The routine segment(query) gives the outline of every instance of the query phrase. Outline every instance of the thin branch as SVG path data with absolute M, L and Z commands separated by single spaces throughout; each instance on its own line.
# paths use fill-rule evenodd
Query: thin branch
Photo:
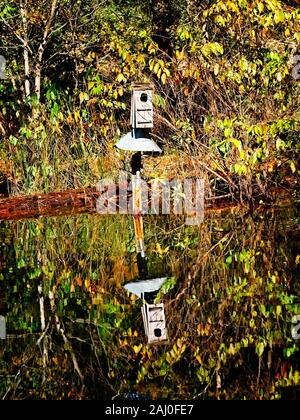
M 67 347 L 69 351 L 73 362 L 74 368 L 78 375 L 83 385 L 84 381 L 84 377 L 80 369 L 74 352 L 71 344 L 67 337 L 56 312 L 55 304 L 55 300 L 53 291 L 49 291 L 49 296 L 50 304 L 54 317 L 57 330 L 61 335 L 63 339 L 63 340 Z
M 26 42 L 24 41 L 26 40 L 17 34 L 16 33 L 14 29 L 4 18 L 0 16 L 0 18 L 3 24 L 12 32 L 15 37 L 20 40 L 23 46 L 24 46 Z

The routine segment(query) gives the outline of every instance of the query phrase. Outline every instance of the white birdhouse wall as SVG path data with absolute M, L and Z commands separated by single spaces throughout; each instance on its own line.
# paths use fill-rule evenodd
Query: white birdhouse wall
M 167 340 L 167 333 L 165 315 L 164 310 L 164 306 L 162 303 L 158 304 L 149 304 L 145 303 L 142 308 L 143 319 L 146 336 L 147 336 L 148 344 L 163 342 Z

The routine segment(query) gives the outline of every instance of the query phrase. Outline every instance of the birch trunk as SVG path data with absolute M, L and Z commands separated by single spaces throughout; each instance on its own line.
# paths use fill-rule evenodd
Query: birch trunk
M 51 5 L 51 9 L 49 18 L 46 24 L 45 31 L 44 29 L 43 39 L 38 49 L 36 64 L 35 71 L 35 93 L 37 98 L 37 102 L 40 103 L 41 89 L 42 64 L 44 52 L 51 29 L 57 8 L 58 0 L 53 0 Z
M 25 2 L 21 1 L 20 2 L 20 7 L 22 23 L 23 33 L 23 49 L 24 65 L 25 85 L 24 83 L 25 91 L 25 97 L 27 98 L 29 97 L 31 92 L 30 89 L 30 67 L 29 48 L 28 27 L 28 9 L 27 0 Z

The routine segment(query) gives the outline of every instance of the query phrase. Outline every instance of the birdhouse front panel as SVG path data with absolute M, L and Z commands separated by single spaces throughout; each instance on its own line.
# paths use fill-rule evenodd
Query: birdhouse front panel
M 144 90 L 134 90 L 132 96 L 131 120 L 131 124 L 133 128 L 153 128 L 153 93 L 151 89 L 146 89 Z
M 147 336 L 148 344 L 152 344 L 166 341 L 168 337 L 167 336 L 166 321 L 165 319 L 164 306 L 161 302 L 160 304 L 145 304 L 142 308 L 143 318 L 146 336 Z

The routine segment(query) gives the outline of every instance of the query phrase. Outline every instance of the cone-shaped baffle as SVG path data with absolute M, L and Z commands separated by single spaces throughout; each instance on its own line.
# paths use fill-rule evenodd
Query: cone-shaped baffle
M 141 129 L 134 129 L 128 133 L 119 140 L 115 145 L 120 149 L 127 150 L 137 152 L 157 152 L 161 153 L 162 151 L 156 143 L 152 139 L 145 137 L 145 131 L 147 130 Z
M 145 293 L 158 292 L 161 287 L 165 282 L 167 280 L 167 276 L 163 278 L 159 278 L 147 280 L 142 280 L 134 282 L 129 283 L 125 285 L 124 286 L 125 289 L 134 294 L 140 298 L 142 298 L 142 294 L 144 296 Z

